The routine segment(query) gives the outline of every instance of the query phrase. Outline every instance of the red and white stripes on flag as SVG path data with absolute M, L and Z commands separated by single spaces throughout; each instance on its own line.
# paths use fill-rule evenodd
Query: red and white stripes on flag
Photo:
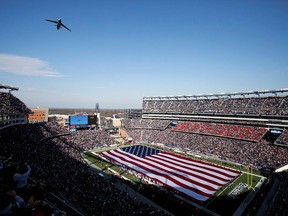
M 122 150 L 123 149 L 115 149 L 106 152 L 102 152 L 101 155 L 112 161 L 119 163 L 160 183 L 167 187 L 171 188 L 196 200 L 202 202 L 208 199 L 218 190 L 224 185 L 238 176 L 240 172 L 227 168 L 201 161 L 195 160 L 178 155 L 166 152 L 161 152 L 148 156 L 142 158 Z

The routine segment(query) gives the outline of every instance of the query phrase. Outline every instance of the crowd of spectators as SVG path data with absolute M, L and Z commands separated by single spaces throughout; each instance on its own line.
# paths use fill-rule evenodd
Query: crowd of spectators
M 46 186 L 30 179 L 30 173 L 32 169 L 28 163 L 23 161 L 16 160 L 13 154 L 8 158 L 1 153 L 0 168 L 0 215 L 2 216 L 6 215 L 17 216 L 51 215 L 53 214 L 56 216 L 62 216 L 66 215 L 66 212 L 60 210 L 48 204 L 45 200 Z
M 114 139 L 112 139 L 110 135 L 104 130 L 79 130 L 75 133 L 73 133 L 69 136 L 62 137 L 64 138 L 66 143 L 71 143 L 71 145 L 78 146 L 76 147 L 81 149 L 81 151 L 86 151 L 91 150 L 96 148 L 100 148 L 107 147 L 115 143 Z
M 41 181 L 45 180 L 45 185 L 47 185 L 50 191 L 56 192 L 75 207 L 79 211 L 86 215 L 164 215 L 164 213 L 140 201 L 124 192 L 119 191 L 110 181 L 105 179 L 87 165 L 80 153 L 84 150 L 103 146 L 107 142 L 111 143 L 105 131 L 79 131 L 74 134 L 63 136 L 58 135 L 68 134 L 66 130 L 56 123 L 47 123 L 45 124 L 21 125 L 8 128 L 0 131 L 1 140 L 0 149 L 1 147 L 0 156 L 7 161 L 9 157 L 11 162 L 16 163 L 20 161 L 28 162 L 24 174 L 28 174 L 34 179 Z M 47 208 L 44 204 L 45 197 L 43 196 L 38 200 L 31 201 L 31 197 L 24 193 L 23 199 L 25 203 L 24 207 L 21 211 L 27 211 L 29 203 L 35 203 L 40 205 L 42 212 L 44 207 Z M 9 185 L 9 187 L 1 187 L 1 194 L 6 197 L 9 190 L 14 188 L 17 194 L 19 190 L 11 178 L 6 178 L 2 185 Z M 4 206 L 9 208 L 11 200 L 5 199 L 6 203 L 0 203 L 0 207 Z M 3 169 L 6 174 L 9 167 L 5 164 Z M 32 216 L 36 215 L 36 212 L 29 212 Z M 87 140 L 83 139 L 83 135 L 87 136 Z M 91 138 L 90 142 L 86 141 Z
M 169 125 L 173 131 L 193 133 L 203 134 L 210 135 L 228 137 L 239 139 L 255 141 L 260 141 L 265 134 L 268 130 L 267 128 L 261 127 L 256 124 L 254 125 L 244 125 L 248 122 L 235 122 L 221 121 L 217 122 L 189 121 L 177 121 L 173 126 L 173 121 L 169 120 L 141 119 L 124 119 L 122 125 L 125 129 L 143 129 L 162 130 L 166 129 Z
M 264 136 L 268 129 L 267 128 L 252 126 L 243 125 L 229 124 L 218 123 L 202 122 L 178 122 L 177 126 L 173 127 L 172 130 L 186 132 L 202 134 L 214 135 L 217 136 L 230 137 L 234 138 L 241 139 L 256 141 L 260 141 L 260 139 Z
M 200 134 L 184 133 L 167 128 L 166 130 L 126 129 L 129 135 L 137 142 L 159 143 L 172 144 L 176 147 L 183 149 L 188 149 L 192 152 L 202 155 L 204 155 L 245 165 L 250 165 L 258 169 L 265 168 L 275 168 L 288 162 L 288 148 L 276 146 L 262 140 L 259 142 L 254 142 L 238 139 L 234 139 Z
M 24 215 L 56 214 L 55 208 L 48 205 L 46 201 L 48 192 L 54 192 L 85 215 L 160 215 L 164 213 L 140 201 L 124 192 L 119 191 L 110 180 L 105 179 L 87 165 L 81 155 L 83 151 L 110 146 L 114 142 L 105 130 L 79 130 L 75 133 L 70 134 L 66 129 L 55 123 L 49 123 L 26 125 L 19 125 L 0 130 L 0 186 L 0 214 Z M 136 141 L 145 141 L 151 143 L 161 143 L 170 144 L 178 148 L 188 150 L 195 153 L 254 167 L 258 169 L 267 168 L 275 168 L 288 162 L 288 148 L 276 146 L 261 140 L 267 129 L 259 127 L 231 124 L 219 123 L 193 122 L 185 123 L 180 121 L 176 127 L 169 127 L 171 120 L 132 119 L 123 121 L 123 125 L 130 136 Z M 192 100 L 143 100 L 143 112 L 154 113 L 174 113 L 185 114 L 208 113 L 275 115 L 287 116 L 288 97 L 278 97 L 202 99 Z M 5 114 L 29 113 L 29 110 L 24 103 L 9 93 L 0 93 L 0 114 Z M 276 142 L 287 144 L 287 130 L 284 130 Z M 58 215 L 65 215 L 65 212 L 57 211 Z M 32 184 L 31 178 L 36 179 Z
M 3 128 L 8 127 L 11 125 L 21 124 L 27 122 L 27 116 L 31 111 L 24 103 L 10 93 L 2 92 L 0 92 L 0 129 Z
M 2 92 L 0 92 L 0 105 L 1 103 L 0 110 L 0 114 L 26 114 L 30 113 L 30 109 L 20 100 L 18 98 L 14 96 L 10 93 Z
M 288 103 L 288 96 L 283 96 L 260 97 L 256 97 L 234 98 L 226 97 L 228 98 L 206 99 L 168 99 L 150 99 L 152 100 L 147 99 L 143 100 L 143 113 L 165 113 L 188 114 L 212 113 L 221 114 L 229 114 L 268 115 L 272 115 L 287 116 L 288 112 L 286 108 Z
M 171 122 L 171 120 L 161 120 L 143 119 L 133 119 L 133 121 L 132 121 L 129 119 L 123 119 L 122 122 L 123 127 L 128 128 L 137 128 L 154 129 L 163 129 L 167 128 L 168 124 L 169 126 Z
M 288 133 L 287 129 L 284 129 L 280 136 L 279 136 L 275 142 L 277 144 L 288 146 Z

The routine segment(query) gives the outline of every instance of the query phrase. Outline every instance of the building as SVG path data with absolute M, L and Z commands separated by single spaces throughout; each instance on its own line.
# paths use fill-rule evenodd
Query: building
M 46 108 L 37 108 L 35 109 L 31 109 L 32 113 L 30 114 L 29 114 L 28 118 L 28 122 L 31 123 L 48 122 L 48 109 Z

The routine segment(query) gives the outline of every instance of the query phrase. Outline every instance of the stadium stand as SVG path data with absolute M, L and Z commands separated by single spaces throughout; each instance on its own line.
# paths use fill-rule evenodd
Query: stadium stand
M 280 136 L 279 136 L 275 142 L 276 144 L 288 146 L 288 133 L 287 129 L 284 129 Z
M 131 121 L 128 119 L 124 119 L 122 122 L 123 125 L 125 125 L 125 127 L 134 128 L 134 129 L 137 128 L 154 129 L 165 129 L 171 122 L 172 121 L 166 120 L 157 120 L 157 121 L 149 119 L 133 119 L 133 121 Z
M 0 110 L 0 129 L 3 128 L 19 124 L 27 123 L 28 115 L 31 111 L 23 102 L 14 96 L 9 92 L 10 93 L 4 92 L 0 92 L 0 105 L 1 103 Z M 0 88 L 4 86 L 0 85 Z
M 287 95 L 283 96 L 266 96 L 266 94 L 272 94 L 283 93 L 287 92 L 287 88 L 282 90 L 262 91 L 242 93 L 219 94 L 211 95 L 176 96 L 164 97 L 143 97 L 143 114 L 148 113 L 155 113 L 200 114 L 220 114 L 257 115 L 262 115 L 267 116 L 271 115 L 282 116 L 287 116 L 287 103 L 288 99 Z
M 260 169 L 267 167 L 275 169 L 278 165 L 283 165 L 288 162 L 285 156 L 288 153 L 286 148 L 280 148 L 270 143 L 264 139 L 266 133 L 272 128 L 279 128 L 283 131 L 275 143 L 287 145 L 287 132 L 286 128 L 288 123 L 287 118 L 287 88 L 282 90 L 262 91 L 257 91 L 245 93 L 238 93 L 207 95 L 156 97 L 143 97 L 143 119 L 126 119 L 123 124 L 127 132 L 137 142 L 146 141 L 149 143 L 160 143 L 171 144 L 182 149 L 190 149 L 193 151 L 207 155 L 245 165 L 252 164 L 255 168 Z M 173 120 L 177 121 L 176 125 L 172 125 Z
M 249 126 L 228 124 L 200 122 L 178 122 L 177 126 L 172 128 L 172 130 L 185 132 L 201 134 L 205 134 L 217 136 L 229 137 L 239 139 L 237 138 L 242 139 L 256 141 L 260 141 L 260 139 L 264 136 L 268 129 L 264 128 Z
M 246 165 L 252 165 L 256 168 L 259 169 L 267 167 L 275 169 L 278 166 L 283 165 L 288 162 L 286 156 L 288 153 L 288 148 L 280 148 L 274 145 L 269 145 L 266 141 L 254 142 L 238 139 L 238 140 L 221 137 L 209 136 L 201 134 L 196 134 L 176 132 L 169 130 L 159 131 L 161 130 L 140 130 L 134 129 L 132 130 L 127 130 L 130 135 L 138 142 L 145 141 L 149 143 L 159 143 L 172 144 L 183 149 L 189 149 L 195 153 L 207 155 L 211 157 Z
M 113 143 L 108 133 L 103 130 L 94 131 L 79 131 L 70 135 L 65 128 L 54 122 L 45 123 L 27 124 L 10 122 L 9 127 L 2 127 L 0 130 L 0 197 L 0 215 L 26 215 L 30 216 L 43 215 L 126 215 L 132 214 L 137 215 L 167 215 L 161 210 L 157 209 L 149 205 L 145 204 L 114 186 L 114 178 L 110 179 L 105 179 L 92 169 L 81 156 L 81 152 L 93 148 L 108 146 Z M 22 114 L 28 115 L 29 110 L 24 103 L 10 93 L 1 93 L 1 116 Z M 2 122 L 7 120 L 2 118 Z M 13 181 L 13 177 L 18 182 Z
M 167 215 L 163 211 L 144 203 L 124 192 L 117 189 L 116 182 L 120 180 L 114 176 L 109 179 L 105 179 L 92 169 L 81 156 L 81 152 L 97 148 L 102 148 L 114 144 L 109 134 L 104 130 L 81 130 L 70 134 L 66 129 L 55 122 L 31 124 L 26 124 L 25 119 L 30 111 L 24 103 L 10 93 L 1 92 L 0 104 L 1 123 L 0 132 L 0 214 L 21 215 L 38 215 L 42 214 L 71 215 Z M 248 165 L 260 170 L 265 169 L 272 170 L 288 163 L 287 133 L 287 110 L 288 100 L 286 95 L 288 90 L 277 90 L 273 91 L 261 91 L 244 93 L 167 97 L 143 97 L 142 119 L 136 114 L 134 118 L 124 119 L 122 123 L 122 129 L 137 142 L 158 143 L 177 149 L 188 156 L 190 152 L 219 160 L 240 164 L 244 166 Z M 287 183 L 284 179 L 271 205 L 268 215 L 272 215 L 285 213 L 284 207 L 287 203 Z M 14 173 L 20 172 L 19 167 L 23 167 L 22 173 L 29 173 L 28 184 L 18 189 L 13 179 Z M 147 187 L 146 194 L 150 190 L 153 198 L 163 199 L 172 195 L 167 192 L 156 188 Z M 265 134 L 273 128 L 277 128 L 283 132 L 273 142 L 265 139 Z M 279 179 L 287 178 L 287 174 L 281 172 Z M 165 205 L 169 206 L 168 199 Z M 58 197 L 56 202 L 53 198 Z M 283 145 L 278 146 L 273 143 Z
M 259 91 L 239 93 L 206 95 L 179 96 L 159 97 L 143 97 L 142 119 L 126 119 L 123 125 L 127 133 L 137 142 L 145 142 L 149 143 L 162 144 L 161 146 L 172 148 L 184 154 L 201 155 L 223 161 L 227 161 L 247 166 L 251 166 L 255 169 L 266 171 L 272 171 L 279 167 L 284 167 L 288 162 L 287 134 L 288 117 L 287 108 L 288 102 L 287 89 L 280 89 L 282 90 Z M 283 213 L 283 207 L 287 201 L 286 197 L 282 200 L 275 198 L 270 210 L 269 216 L 276 212 L 277 207 L 280 206 L 279 212 Z M 156 125 L 163 121 L 171 121 L 168 127 L 158 127 L 152 128 L 143 122 L 143 118 L 150 121 L 156 121 L 152 125 Z M 280 198 L 283 198 L 283 185 L 279 189 Z M 268 135 L 272 135 L 273 139 L 268 139 Z M 284 172 L 283 176 L 288 176 Z
M 140 215 L 153 214 L 161 214 L 158 210 L 142 203 L 115 188 L 111 182 L 105 180 L 95 172 L 86 164 L 81 156 L 80 152 L 91 147 L 91 143 L 82 144 L 86 141 L 82 139 L 83 132 L 69 136 L 57 137 L 50 139 L 46 139 L 52 136 L 59 135 L 63 129 L 60 125 L 53 123 L 47 123 L 45 124 L 20 125 L 8 128 L 1 131 L 1 157 L 7 160 L 7 156 L 11 156 L 9 164 L 5 163 L 5 167 L 9 167 L 11 163 L 17 164 L 20 161 L 28 161 L 32 168 L 31 175 L 33 179 L 40 180 L 45 179 L 45 184 L 49 188 L 49 192 L 57 193 L 59 197 L 68 197 L 63 200 L 69 200 L 77 210 L 85 215 L 109 215 L 128 214 L 128 212 L 133 212 Z M 94 139 L 94 147 L 99 147 L 109 139 L 109 135 L 104 132 L 90 131 L 89 137 Z M 7 188 L 18 191 L 13 182 L 9 181 L 9 172 L 4 168 L 4 181 L 1 185 L 7 185 Z M 31 192 L 29 187 L 24 194 L 23 199 L 27 202 L 31 199 L 31 195 L 27 197 Z M 29 215 L 35 215 L 36 213 L 26 205 L 22 212 L 29 210 Z M 46 211 L 51 211 L 55 209 L 50 208 Z M 5 191 L 4 187 L 1 191 Z M 44 196 L 41 200 L 45 200 Z

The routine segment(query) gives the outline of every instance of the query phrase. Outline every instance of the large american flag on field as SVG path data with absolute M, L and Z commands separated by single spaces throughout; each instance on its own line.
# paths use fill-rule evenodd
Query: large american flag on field
M 238 176 L 240 172 L 234 170 L 198 160 L 196 160 L 179 155 L 140 145 L 136 145 L 103 152 L 100 154 L 110 160 L 119 163 L 160 183 L 169 188 L 171 188 L 196 200 L 202 202 L 208 199 L 218 190 L 224 185 Z

